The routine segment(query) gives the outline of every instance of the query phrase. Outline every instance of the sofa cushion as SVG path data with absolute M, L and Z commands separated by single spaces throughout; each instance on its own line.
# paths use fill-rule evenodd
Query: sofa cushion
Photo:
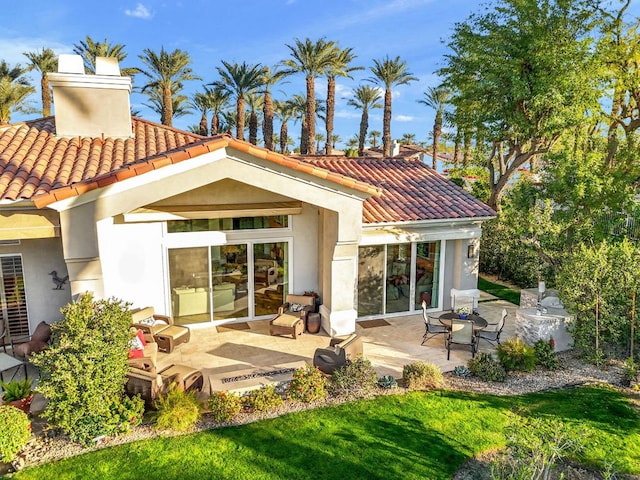
M 291 303 L 289 307 L 289 310 L 293 312 L 299 312 L 303 310 L 305 306 L 306 305 L 304 305 L 297 303 Z
M 31 340 L 34 341 L 44 342 L 46 343 L 50 340 L 51 334 L 51 329 L 48 324 L 44 322 L 40 322 L 31 336 Z
M 273 325 L 285 327 L 293 327 L 297 321 L 301 321 L 300 316 L 291 315 L 291 314 L 284 313 L 271 321 L 272 326 Z
M 38 353 L 46 349 L 49 343 L 45 342 L 36 340 L 32 340 L 21 344 L 15 345 L 13 349 L 13 353 L 18 356 L 26 358 L 35 353 Z

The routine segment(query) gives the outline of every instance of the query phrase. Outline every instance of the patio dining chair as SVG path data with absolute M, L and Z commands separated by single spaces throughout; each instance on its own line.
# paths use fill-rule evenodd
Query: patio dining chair
M 505 325 L 507 316 L 508 315 L 506 309 L 503 309 L 501 317 L 498 323 L 491 323 L 488 325 L 488 329 L 483 329 L 477 332 L 476 337 L 478 344 L 481 338 L 496 347 L 500 344 L 500 336 Z
M 429 340 L 437 336 L 442 335 L 446 336 L 448 332 L 447 328 L 436 320 L 431 317 L 427 316 L 427 306 L 426 301 L 423 300 L 421 304 L 422 305 L 423 315 L 425 326 L 425 333 L 424 333 L 421 345 L 423 345 Z
M 471 346 L 472 358 L 476 357 L 475 356 L 477 345 L 473 329 L 473 320 L 453 319 L 451 322 L 451 330 L 446 337 L 447 357 L 448 361 L 450 358 L 451 344 Z

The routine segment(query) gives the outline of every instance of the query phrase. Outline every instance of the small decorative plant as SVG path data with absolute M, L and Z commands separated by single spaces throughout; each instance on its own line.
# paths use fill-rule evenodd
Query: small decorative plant
M 208 405 L 214 420 L 218 422 L 228 422 L 238 415 L 242 409 L 242 401 L 240 396 L 232 392 L 221 392 L 213 392 L 208 401 Z
M 23 380 L 19 380 L 7 382 L 1 381 L 0 384 L 3 390 L 3 399 L 4 403 L 7 403 L 28 398 L 32 393 L 32 385 L 31 380 L 25 379 Z
M 244 405 L 256 412 L 263 412 L 280 407 L 284 403 L 281 396 L 276 392 L 275 385 L 272 384 L 263 386 L 259 389 L 250 391 L 244 398 Z
M 0 429 L 0 462 L 9 463 L 13 461 L 17 455 L 25 446 L 31 435 L 31 424 L 28 418 L 27 414 L 11 406 L 5 405 L 0 405 L 0 425 L 3 425 Z
M 472 375 L 484 381 L 503 382 L 506 380 L 507 376 L 505 369 L 499 361 L 493 359 L 492 355 L 485 353 L 480 353 L 474 358 L 468 361 L 468 367 Z
M 302 368 L 296 369 L 289 387 L 289 396 L 293 401 L 309 402 L 319 400 L 323 400 L 327 395 L 327 382 L 326 378 L 322 372 L 312 365 L 307 364 Z
M 459 377 L 464 378 L 470 377 L 472 375 L 470 369 L 463 365 L 459 365 L 453 368 L 453 374 Z
M 472 313 L 469 307 L 461 307 L 456 309 L 456 313 L 462 318 L 467 318 L 465 317 Z
M 359 355 L 357 358 L 343 366 L 335 370 L 330 379 L 329 391 L 333 396 L 345 395 L 354 396 L 366 394 L 376 388 L 377 384 L 377 375 L 370 361 Z
M 507 340 L 499 345 L 497 349 L 498 358 L 507 371 L 531 371 L 535 369 L 536 361 L 536 356 L 534 348 L 525 344 L 520 338 L 516 337 L 516 338 Z
M 559 364 L 557 356 L 554 350 L 554 341 L 552 337 L 549 341 L 541 340 L 537 341 L 534 345 L 536 364 L 548 370 L 554 370 L 559 368 Z
M 414 362 L 403 367 L 403 379 L 406 387 L 411 390 L 430 390 L 436 388 L 441 388 L 444 384 L 444 379 L 440 368 L 435 364 L 428 362 Z
M 201 406 L 194 392 L 180 390 L 176 383 L 172 383 L 169 388 L 166 394 L 160 396 L 156 402 L 157 413 L 156 428 L 161 429 L 170 429 L 181 432 L 187 431 L 193 429 L 200 417 Z
M 397 388 L 398 385 L 396 379 L 391 375 L 386 375 L 379 378 L 378 379 L 378 386 L 384 389 L 392 389 Z

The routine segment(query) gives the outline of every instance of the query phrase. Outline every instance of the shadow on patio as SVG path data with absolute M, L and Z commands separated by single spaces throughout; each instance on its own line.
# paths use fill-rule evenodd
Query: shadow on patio
M 205 377 L 205 390 L 245 390 L 271 383 L 291 379 L 291 370 L 312 362 L 315 348 L 328 346 L 330 338 L 326 333 L 311 334 L 305 333 L 297 341 L 288 336 L 269 336 L 267 320 L 247 322 L 247 327 L 236 329 L 227 327 L 199 326 L 192 328 L 191 342 L 179 346 L 170 354 L 159 354 L 158 363 L 159 370 L 171 364 L 185 364 L 201 370 Z M 412 315 L 385 319 L 387 324 L 367 329 L 358 323 L 355 330 L 363 339 L 364 356 L 371 361 L 378 375 L 392 375 L 397 378 L 401 377 L 403 366 L 416 361 L 428 361 L 437 365 L 444 371 L 450 371 L 457 365 L 465 364 L 472 357 L 468 348 L 453 346 L 450 360 L 446 361 L 446 351 L 443 338 L 433 338 L 424 346 L 420 345 L 424 331 L 422 313 Z M 502 339 L 513 337 L 516 305 L 500 300 L 491 300 L 480 303 L 479 308 L 480 314 L 490 322 L 497 322 L 504 307 L 509 314 Z M 480 352 L 494 351 L 493 347 L 483 340 L 480 344 Z

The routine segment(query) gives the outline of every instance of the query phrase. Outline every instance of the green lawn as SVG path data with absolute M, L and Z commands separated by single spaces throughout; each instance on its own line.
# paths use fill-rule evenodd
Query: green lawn
M 128 479 L 151 478 L 174 479 L 337 479 L 450 479 L 459 466 L 472 455 L 504 445 L 503 428 L 510 413 L 558 418 L 573 428 L 585 428 L 591 433 L 580 462 L 601 467 L 606 460 L 615 460 L 617 472 L 640 473 L 640 415 L 633 410 L 625 397 L 614 390 L 602 387 L 582 387 L 561 391 L 510 397 L 500 397 L 448 391 L 420 392 L 389 396 L 291 414 L 238 427 L 222 428 L 174 438 L 159 438 L 105 449 L 22 471 L 14 479 L 60 479 L 73 478 Z
M 491 282 L 481 277 L 478 277 L 478 289 L 493 295 L 499 298 L 510 302 L 516 305 L 520 305 L 520 292 L 505 286 Z

